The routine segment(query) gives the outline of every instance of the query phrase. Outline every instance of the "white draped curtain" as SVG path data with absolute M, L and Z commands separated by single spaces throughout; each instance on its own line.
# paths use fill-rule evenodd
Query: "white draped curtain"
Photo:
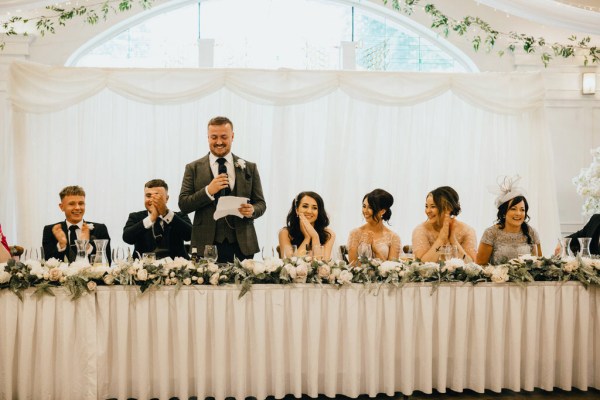
M 3 143 L 12 148 L 0 174 L 6 185 L 0 200 L 1 223 L 17 236 L 12 240 L 28 247 L 41 245 L 42 226 L 61 220 L 58 192 L 66 185 L 80 184 L 87 192 L 86 220 L 106 223 L 115 246 L 121 244 L 122 230 L 129 212 L 143 209 L 143 184 L 151 178 L 163 178 L 169 183 L 170 207 L 176 209 L 184 165 L 207 154 L 206 122 L 215 115 L 227 115 L 234 123 L 233 153 L 258 164 L 267 203 L 267 213 L 255 222 L 260 243 L 269 252 L 277 243 L 277 232 L 283 225 L 293 197 L 302 190 L 312 190 L 322 194 L 338 244 L 344 244 L 351 229 L 361 224 L 361 204 L 363 195 L 378 186 L 394 194 L 391 228 L 400 234 L 403 243 L 410 243 L 412 229 L 424 220 L 425 195 L 437 186 L 450 185 L 460 193 L 463 212 L 458 217 L 475 228 L 479 239 L 484 229 L 495 222 L 494 196 L 490 192 L 499 176 L 519 174 L 528 193 L 531 223 L 540 232 L 545 253 L 553 249 L 559 229 L 551 144 L 544 122 L 544 87 L 540 73 L 495 73 L 471 74 L 211 69 L 108 69 L 53 67 L 15 61 L 9 71 L 9 100 L 12 107 L 11 128 Z

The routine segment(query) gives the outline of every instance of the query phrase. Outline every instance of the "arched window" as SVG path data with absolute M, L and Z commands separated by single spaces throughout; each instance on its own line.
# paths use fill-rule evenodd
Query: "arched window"
M 112 29 L 83 46 L 72 56 L 66 65 L 104 67 L 201 67 L 250 68 L 347 69 L 392 71 L 477 71 L 475 64 L 454 46 L 400 14 L 375 4 L 361 4 L 316 0 L 197 0 L 181 2 L 156 8 Z

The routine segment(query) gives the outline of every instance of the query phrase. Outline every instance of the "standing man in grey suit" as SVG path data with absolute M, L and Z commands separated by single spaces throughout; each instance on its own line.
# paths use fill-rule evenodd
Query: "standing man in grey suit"
M 260 250 L 254 226 L 254 220 L 264 214 L 266 207 L 259 174 L 255 163 L 244 160 L 231 153 L 231 147 L 234 137 L 233 124 L 227 117 L 216 117 L 207 122 L 209 154 L 186 165 L 179 198 L 179 207 L 183 213 L 195 212 L 192 231 L 191 246 L 197 248 L 201 255 L 206 245 L 217 245 L 218 253 L 218 262 L 232 262 L 236 256 L 240 261 L 251 257 Z M 213 217 L 219 197 L 229 195 L 249 198 L 249 203 L 240 205 L 239 211 L 243 217 L 227 216 L 215 221 Z

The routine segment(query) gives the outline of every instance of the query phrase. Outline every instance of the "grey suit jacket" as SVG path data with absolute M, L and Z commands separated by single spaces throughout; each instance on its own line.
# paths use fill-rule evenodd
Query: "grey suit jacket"
M 186 213 L 195 212 L 192 229 L 191 246 L 196 247 L 201 255 L 205 245 L 214 243 L 216 228 L 216 222 L 213 217 L 216 206 L 216 201 L 210 199 L 206 193 L 206 187 L 214 179 L 209 163 L 209 154 L 186 165 L 184 176 L 182 182 L 178 205 L 182 212 Z M 239 157 L 233 154 L 235 169 L 235 180 L 234 195 L 249 198 L 254 208 L 254 212 L 252 218 L 227 217 L 229 222 L 233 222 L 237 241 L 241 251 L 247 256 L 251 256 L 259 251 L 258 241 L 254 227 L 254 219 L 263 215 L 266 209 L 266 203 L 264 198 L 259 174 L 255 163 L 246 161 L 243 169 L 238 163 Z

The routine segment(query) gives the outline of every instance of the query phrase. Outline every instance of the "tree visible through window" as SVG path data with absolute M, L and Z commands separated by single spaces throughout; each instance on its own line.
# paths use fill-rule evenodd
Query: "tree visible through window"
M 200 50 L 199 39 L 214 39 L 212 66 L 220 68 L 251 68 L 342 69 L 341 42 L 355 42 L 355 68 L 361 70 L 400 71 L 467 71 L 468 67 L 442 47 L 404 27 L 400 14 L 395 18 L 367 9 L 324 0 L 205 0 L 189 2 L 174 10 L 167 10 L 128 26 L 129 28 L 119 33 L 108 33 L 105 40 L 92 48 L 88 48 L 73 58 L 72 65 L 103 67 L 195 67 L 206 64 L 201 58 L 207 56 Z

